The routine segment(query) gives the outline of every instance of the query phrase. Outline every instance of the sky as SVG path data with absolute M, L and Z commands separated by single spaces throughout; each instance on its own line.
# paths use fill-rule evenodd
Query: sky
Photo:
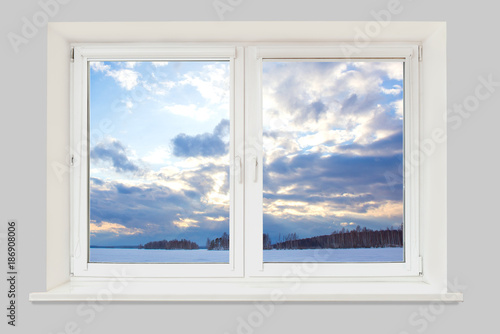
M 328 234 L 343 228 L 349 230 L 358 226 L 373 229 L 384 229 L 388 227 L 399 227 L 403 221 L 403 199 L 401 170 L 403 159 L 403 62 L 324 62 L 290 61 L 286 62 L 266 61 L 263 65 L 263 77 L 264 209 L 264 231 L 270 234 L 272 240 L 276 240 L 280 234 L 297 233 L 300 238 Z
M 174 61 L 170 62 L 90 62 L 90 244 L 103 246 L 136 245 L 156 240 L 186 238 L 204 246 L 207 238 L 215 238 L 229 232 L 229 135 L 230 119 L 229 62 L 188 62 Z M 301 237 L 327 234 L 342 228 L 366 227 L 376 229 L 400 225 L 402 221 L 402 178 L 398 176 L 402 167 L 403 67 L 401 62 L 267 62 L 263 64 L 264 230 L 275 241 L 280 234 L 296 233 Z M 387 182 L 386 173 L 391 173 L 391 184 Z
M 90 245 L 137 245 L 156 240 L 189 239 L 204 247 L 207 238 L 214 239 L 229 231 L 229 127 L 230 123 L 229 100 L 229 62 L 90 62 Z

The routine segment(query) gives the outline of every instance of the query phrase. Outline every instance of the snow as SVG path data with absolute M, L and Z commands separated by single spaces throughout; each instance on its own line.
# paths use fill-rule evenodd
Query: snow
M 207 251 L 206 249 L 190 250 L 178 250 L 144 249 L 132 249 L 110 248 L 90 248 L 90 262 L 108 262 L 131 263 L 229 263 L 229 251 Z
M 293 250 L 264 250 L 264 262 L 402 262 L 404 259 L 404 252 L 402 247 L 392 247 L 388 248 L 368 248 L 346 249 L 315 249 Z
M 90 248 L 90 262 L 142 263 L 229 263 L 229 251 L 207 251 L 206 249 L 192 250 L 162 250 L 140 249 L 100 248 Z M 402 262 L 404 259 L 404 252 L 402 247 L 392 247 L 390 248 L 369 248 L 347 249 L 317 249 L 295 250 L 264 250 L 264 262 Z

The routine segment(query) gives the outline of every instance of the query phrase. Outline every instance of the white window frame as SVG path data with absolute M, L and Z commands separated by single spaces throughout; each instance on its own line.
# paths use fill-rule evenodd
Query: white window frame
M 48 24 L 47 102 L 47 235 L 46 291 L 30 293 L 30 301 L 74 301 L 98 300 L 104 288 L 108 300 L 131 301 L 174 301 L 178 300 L 215 301 L 252 301 L 256 300 L 281 301 L 463 301 L 462 292 L 448 292 L 447 274 L 446 153 L 446 22 L 390 22 L 375 34 L 365 29 L 378 22 L 344 22 L 122 22 L 112 23 L 52 22 Z M 243 277 L 156 278 L 152 277 L 123 278 L 121 273 L 113 273 L 113 277 L 71 276 L 71 259 L 72 254 L 70 220 L 74 213 L 70 212 L 70 197 L 69 152 L 74 149 L 70 142 L 70 80 L 71 46 L 80 43 L 107 43 L 116 41 L 122 43 L 173 43 L 183 47 L 204 44 L 243 47 L 247 46 L 294 45 L 312 42 L 327 45 L 339 45 L 354 57 L 368 45 L 391 42 L 401 45 L 421 45 L 418 56 L 420 63 L 420 142 L 433 139 L 436 144 L 432 153 L 416 164 L 420 176 L 418 181 L 420 194 L 419 216 L 420 220 L 419 236 L 422 276 L 363 277 L 321 277 L 302 272 L 281 276 L 252 276 L 251 271 L 243 270 Z M 113 288 L 118 276 L 119 281 L 127 280 L 126 289 L 118 291 Z M 359 38 L 359 31 L 368 31 L 368 40 Z M 249 101 L 244 101 L 247 111 Z
M 73 166 L 70 170 L 71 222 L 71 275 L 78 277 L 112 277 L 115 272 L 127 273 L 128 277 L 241 277 L 243 272 L 243 183 L 239 180 L 243 149 L 243 51 L 241 47 L 217 46 L 180 46 L 175 44 L 167 45 L 145 45 L 75 44 L 71 46 L 73 51 L 72 74 L 72 91 L 71 134 L 71 147 L 77 150 L 71 156 Z M 230 243 L 228 263 L 103 263 L 89 262 L 89 195 L 88 191 L 89 173 L 89 156 L 88 137 L 90 136 L 88 122 L 90 110 L 88 105 L 89 85 L 89 61 L 173 61 L 175 60 L 184 61 L 199 60 L 212 61 L 221 60 L 230 61 L 230 161 L 230 201 L 229 224 Z
M 251 276 L 278 276 L 289 275 L 296 263 L 263 263 L 263 163 L 263 154 L 262 83 L 262 61 L 364 61 L 368 62 L 383 61 L 398 61 L 404 64 L 404 176 L 404 261 L 397 263 L 382 262 L 378 263 L 326 263 L 319 261 L 315 264 L 314 277 L 412 277 L 419 276 L 421 272 L 421 258 L 419 250 L 419 218 L 418 213 L 419 197 L 418 166 L 406 162 L 410 156 L 419 159 L 418 143 L 419 139 L 419 45 L 399 43 L 395 44 L 377 43 L 365 47 L 358 51 L 355 57 L 346 57 L 346 51 L 341 44 L 310 44 L 303 45 L 281 45 L 251 46 L 247 48 L 245 58 L 246 72 L 245 70 L 246 90 L 245 131 L 248 139 L 245 146 L 253 151 L 247 154 L 247 176 L 245 186 L 245 196 L 247 200 L 245 210 L 246 214 L 245 221 L 253 223 L 246 225 L 246 271 Z

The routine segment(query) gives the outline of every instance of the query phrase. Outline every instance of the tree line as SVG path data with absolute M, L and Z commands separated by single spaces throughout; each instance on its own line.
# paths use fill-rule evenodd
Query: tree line
M 269 234 L 264 234 L 263 239 L 264 245 L 264 249 L 316 249 L 329 248 L 333 249 L 346 248 L 372 248 L 399 247 L 403 247 L 403 231 L 402 226 L 397 229 L 392 228 L 388 228 L 384 230 L 374 230 L 358 227 L 354 230 L 348 231 L 344 228 L 340 231 L 335 231 L 328 235 L 317 236 L 308 238 L 299 239 L 296 233 L 290 233 L 286 235 L 279 235 L 277 243 L 272 244 Z
M 225 231 L 222 236 L 213 240 L 207 238 L 206 245 L 207 250 L 229 250 L 229 236 Z
M 297 233 L 279 234 L 277 242 L 273 243 L 268 233 L 263 234 L 263 250 L 278 249 L 318 249 L 329 248 L 333 249 L 352 248 L 370 248 L 403 247 L 403 225 L 396 229 L 391 227 L 384 230 L 373 230 L 357 226 L 355 230 L 347 230 L 343 228 L 339 231 L 335 231 L 328 235 L 324 235 L 307 238 L 299 238 Z M 194 242 L 184 239 L 178 240 L 169 240 L 154 241 L 139 245 L 138 249 L 199 249 L 199 245 Z M 206 245 L 206 250 L 229 250 L 229 236 L 225 231 L 221 237 L 213 239 L 207 238 Z
M 184 239 L 178 240 L 176 239 L 168 241 L 168 240 L 155 241 L 149 242 L 144 245 L 139 245 L 139 249 L 165 249 L 169 250 L 176 249 L 188 249 L 192 250 L 195 249 L 199 249 L 199 245 L 194 242 Z

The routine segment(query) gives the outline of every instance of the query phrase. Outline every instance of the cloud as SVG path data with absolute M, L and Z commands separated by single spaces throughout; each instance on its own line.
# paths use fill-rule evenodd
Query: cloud
M 211 221 L 220 222 L 227 221 L 228 219 L 228 217 L 221 217 L 223 216 L 215 217 L 207 217 L 209 216 L 205 217 L 206 220 Z
M 173 224 L 178 227 L 183 228 L 195 227 L 199 227 L 198 221 L 194 219 L 186 218 L 179 218 L 179 220 L 177 220 L 173 221 Z
M 381 89 L 384 94 L 396 95 L 400 95 L 401 94 L 403 90 L 401 86 L 399 85 L 395 85 L 391 88 L 386 88 L 382 87 Z
M 386 156 L 391 156 L 399 154 L 403 155 L 403 132 L 399 130 L 399 132 L 389 135 L 388 136 L 374 141 L 368 144 L 364 145 L 357 143 L 351 143 L 343 145 L 336 146 L 334 152 L 345 154 L 361 156 L 377 156 L 381 157 Z
M 121 224 L 102 221 L 100 223 L 96 223 L 91 221 L 90 226 L 90 234 L 109 234 L 124 235 L 128 236 L 133 235 L 142 234 L 144 230 L 137 228 L 128 228 Z
M 107 72 L 110 68 L 110 66 L 108 65 L 106 65 L 102 62 L 90 62 L 90 68 L 95 71 L 98 72 Z
M 115 139 L 108 139 L 98 143 L 91 149 L 90 156 L 93 162 L 97 163 L 100 161 L 112 162 L 111 163 L 113 167 L 116 172 L 137 172 L 141 169 L 137 165 L 128 158 L 126 150 L 122 143 Z
M 121 87 L 125 88 L 127 90 L 131 90 L 138 85 L 138 83 L 139 73 L 130 69 L 121 69 L 117 70 L 108 70 L 106 74 L 107 75 L 113 78 L 119 83 Z
M 119 85 L 127 90 L 130 90 L 137 86 L 139 82 L 138 80 L 140 73 L 132 70 L 135 66 L 137 62 L 107 62 L 107 65 L 103 62 L 90 62 L 90 67 L 93 71 L 98 72 L 102 72 L 111 77 L 117 82 L 119 83 Z M 113 70 L 110 68 L 112 63 L 117 64 L 113 66 L 124 66 L 124 68 Z
M 401 99 L 396 101 L 395 101 L 390 104 L 394 109 L 396 114 L 401 120 L 403 119 L 403 115 L 404 109 L 403 100 Z
M 124 62 L 125 67 L 129 69 L 133 69 L 136 66 L 137 62 L 129 61 L 128 62 Z
M 229 93 L 230 89 L 229 76 L 229 62 L 219 62 L 217 63 L 213 63 L 203 66 L 203 70 L 194 72 L 190 72 L 184 75 L 184 80 L 180 81 L 179 84 L 184 85 L 190 85 L 196 88 L 200 95 L 210 103 L 218 104 L 227 103 L 229 102 Z
M 229 120 L 222 120 L 214 129 L 213 133 L 207 133 L 191 136 L 181 133 L 172 139 L 173 149 L 173 154 L 178 157 L 194 157 L 199 156 L 204 157 L 225 155 L 228 151 L 229 144 L 223 141 L 223 137 L 229 133 Z

